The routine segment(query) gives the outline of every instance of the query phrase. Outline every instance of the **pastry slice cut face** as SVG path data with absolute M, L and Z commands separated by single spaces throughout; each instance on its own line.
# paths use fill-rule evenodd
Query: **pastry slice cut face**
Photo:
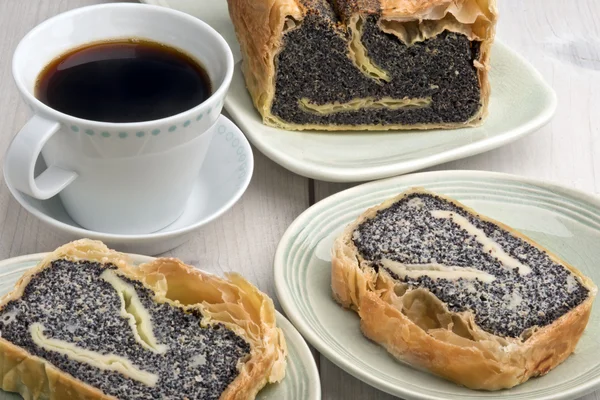
M 2 389 L 19 392 L 27 398 L 40 396 L 45 398 L 196 399 L 252 398 L 265 383 L 283 378 L 285 345 L 280 332 L 269 318 L 260 328 L 260 310 L 247 309 L 253 300 L 266 306 L 267 313 L 272 304 L 261 293 L 236 276 L 241 285 L 196 271 L 172 259 L 164 259 L 134 268 L 123 255 L 110 251 L 97 242 L 79 241 L 60 248 L 21 280 L 15 290 L 3 300 L 0 310 L 0 356 L 3 360 L 0 370 Z M 219 299 L 236 294 L 240 303 L 228 304 Z
M 534 376 L 545 374 L 571 354 L 586 326 L 597 289 L 594 284 L 577 270 L 525 236 L 498 222 L 481 215 L 454 200 L 419 189 L 409 191 L 367 211 L 347 228 L 334 247 L 332 278 L 334 295 L 339 302 L 358 311 L 363 331 L 368 337 L 383 345 L 398 358 L 471 388 L 495 390 L 514 386 Z
M 243 67 L 247 85 L 256 106 L 266 124 L 291 129 L 345 130 L 418 129 L 449 128 L 479 125 L 486 114 L 490 91 L 488 77 L 490 47 L 493 41 L 496 18 L 495 0 L 434 0 L 428 1 L 380 0 L 227 0 L 244 58 Z

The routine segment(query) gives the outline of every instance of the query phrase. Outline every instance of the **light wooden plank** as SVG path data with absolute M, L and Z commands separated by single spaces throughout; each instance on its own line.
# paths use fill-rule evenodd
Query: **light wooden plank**
M 338 367 L 323 356 L 321 356 L 320 367 L 322 394 L 323 400 L 353 400 L 357 399 L 366 400 L 388 400 L 397 399 L 397 397 L 388 394 L 372 387 L 355 378 Z
M 583 0 L 566 4 L 561 0 L 503 0 L 499 4 L 501 14 L 498 32 L 498 37 L 522 55 L 535 66 L 556 91 L 559 101 L 557 113 L 550 124 L 531 135 L 505 147 L 480 155 L 434 167 L 428 170 L 442 170 L 457 169 L 498 171 L 551 181 L 595 193 L 600 193 L 600 67 L 600 2 L 593 0 Z M 321 362 L 321 374 L 324 399 L 387 399 L 392 397 L 372 388 L 349 375 L 322 357 Z M 356 184 L 329 183 L 316 181 L 314 185 L 314 200 L 318 201 Z M 600 400 L 600 391 L 581 398 L 581 400 Z
M 255 170 L 251 184 L 242 199 L 226 214 L 197 233 L 190 242 L 168 253 L 169 256 L 177 256 L 190 263 L 219 274 L 228 271 L 235 271 L 242 274 L 273 298 L 275 297 L 272 268 L 272 262 L 277 243 L 287 227 L 308 205 L 308 180 L 281 168 L 255 150 Z M 27 109 L 14 84 L 11 73 L 11 56 L 20 39 L 35 25 L 52 16 L 73 8 L 110 1 L 88 0 L 41 0 L 37 1 L 1 0 L 0 5 L 0 60 L 0 109 L 3 113 L 0 123 L 0 157 L 2 157 L 12 138 L 28 119 Z M 0 187 L 0 259 L 26 254 L 49 251 L 64 243 L 66 239 L 41 223 L 25 211 L 11 196 L 3 181 Z

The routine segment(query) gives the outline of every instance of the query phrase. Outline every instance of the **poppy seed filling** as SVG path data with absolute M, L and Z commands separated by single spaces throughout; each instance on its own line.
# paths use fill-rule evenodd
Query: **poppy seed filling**
M 133 326 L 122 314 L 122 301 L 117 290 L 103 276 L 106 271 L 117 271 L 114 266 L 83 261 L 79 262 L 56 260 L 50 266 L 32 277 L 21 298 L 10 302 L 0 311 L 0 337 L 49 362 L 59 369 L 86 383 L 120 399 L 217 399 L 239 373 L 237 367 L 250 353 L 250 344 L 223 325 L 201 326 L 202 314 L 190 313 L 166 303 L 154 302 L 154 293 L 140 283 L 116 274 L 121 282 L 133 288 L 135 293 L 125 297 L 131 305 L 135 303 L 132 296 L 140 300 L 137 308 L 144 307 L 151 319 L 151 330 L 160 347 L 167 350 L 160 352 L 144 347 L 136 337 L 134 331 L 144 325 L 138 320 Z M 51 345 L 40 345 L 32 335 L 32 326 L 44 326 L 42 335 L 46 342 L 60 341 L 75 345 L 78 352 L 92 352 L 100 356 L 115 356 L 128 360 L 135 369 L 158 379 L 155 385 L 148 385 L 114 370 L 97 368 L 89 363 L 76 360 L 70 355 L 52 350 Z
M 481 109 L 481 93 L 479 80 L 474 63 L 479 60 L 480 42 L 469 40 L 465 35 L 446 31 L 425 40 L 408 45 L 394 35 L 383 32 L 378 25 L 379 15 L 371 14 L 364 18 L 360 40 L 370 61 L 389 75 L 389 80 L 384 82 L 368 76 L 360 70 L 349 55 L 349 47 L 352 40 L 352 32 L 346 26 L 343 13 L 324 0 L 303 0 L 309 12 L 298 26 L 284 33 L 282 49 L 275 59 L 276 70 L 275 95 L 272 105 L 272 114 L 285 121 L 297 124 L 336 125 L 403 125 L 458 123 L 470 120 Z M 382 99 L 426 99 L 429 104 L 391 107 L 377 103 L 349 111 L 325 112 L 315 112 L 302 107 L 301 103 L 303 99 L 317 106 L 326 104 L 345 103 L 368 98 L 376 102 Z
M 519 337 L 526 329 L 548 325 L 580 304 L 588 297 L 589 292 L 569 270 L 554 261 L 544 252 L 493 223 L 482 220 L 450 202 L 436 196 L 416 193 L 408 195 L 389 207 L 377 212 L 376 216 L 360 224 L 353 234 L 353 241 L 361 257 L 376 268 L 383 268 L 395 279 L 406 283 L 413 288 L 425 288 L 446 304 L 451 311 L 458 312 L 469 310 L 474 313 L 476 323 L 486 332 L 505 337 Z M 445 273 L 458 274 L 459 278 L 441 275 Z M 425 267 L 437 269 L 435 273 L 428 272 Z

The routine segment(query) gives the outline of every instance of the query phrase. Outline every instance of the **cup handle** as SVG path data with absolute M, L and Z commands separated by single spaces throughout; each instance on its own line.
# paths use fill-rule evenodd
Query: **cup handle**
M 53 197 L 61 191 L 78 177 L 77 173 L 55 166 L 50 166 L 42 173 L 38 177 L 34 177 L 34 170 L 36 162 L 43 147 L 46 143 L 60 128 L 60 123 L 39 116 L 35 114 L 15 136 L 7 151 L 4 164 L 4 172 L 6 177 L 16 189 L 32 197 L 43 200 Z

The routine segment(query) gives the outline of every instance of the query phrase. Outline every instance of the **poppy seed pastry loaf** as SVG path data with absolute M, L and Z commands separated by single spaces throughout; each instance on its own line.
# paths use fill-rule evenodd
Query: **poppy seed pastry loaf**
M 473 389 L 495 390 L 513 387 L 533 377 L 545 374 L 562 362 L 573 352 L 587 324 L 597 289 L 591 280 L 535 242 L 505 225 L 481 215 L 452 199 L 415 188 L 368 210 L 346 228 L 332 248 L 332 287 L 334 296 L 343 306 L 356 310 L 361 318 L 361 329 L 367 337 L 382 345 L 396 358 Z
M 265 384 L 284 379 L 286 348 L 282 332 L 275 326 L 275 314 L 272 301 L 240 276 L 233 274 L 223 279 L 192 268 L 175 259 L 160 259 L 135 267 L 124 254 L 111 251 L 99 241 L 80 240 L 61 247 L 49 255 L 20 279 L 14 290 L 0 300 L 0 386 L 3 390 L 20 393 L 25 399 L 188 399 L 253 399 Z
M 227 0 L 243 56 L 243 71 L 248 89 L 265 124 L 292 130 L 368 130 L 453 128 L 479 125 L 486 115 L 490 92 L 488 77 L 490 50 L 494 38 L 497 15 L 495 0 Z

